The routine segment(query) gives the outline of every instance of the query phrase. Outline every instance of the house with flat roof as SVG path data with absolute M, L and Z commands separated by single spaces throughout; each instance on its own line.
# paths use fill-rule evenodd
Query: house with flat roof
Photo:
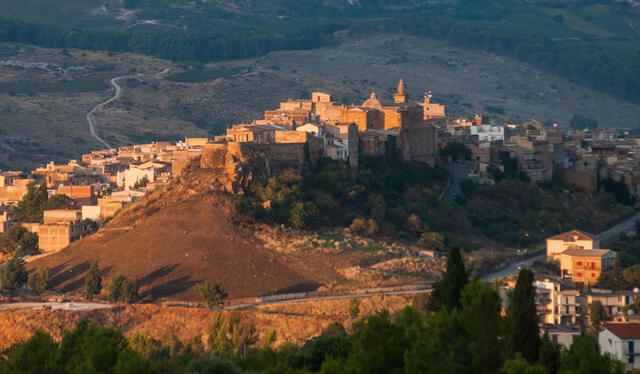
M 596 284 L 602 272 L 612 268 L 616 257 L 616 253 L 607 249 L 587 249 L 571 248 L 563 251 L 559 256 L 560 262 L 561 274 L 562 278 L 571 280 L 575 283 L 585 286 L 592 286 Z

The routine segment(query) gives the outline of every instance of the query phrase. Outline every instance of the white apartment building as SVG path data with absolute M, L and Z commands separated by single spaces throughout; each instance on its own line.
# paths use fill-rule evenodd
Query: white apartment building
M 478 140 L 481 142 L 504 140 L 504 126 L 488 125 L 474 125 L 470 127 L 470 135 L 478 135 Z

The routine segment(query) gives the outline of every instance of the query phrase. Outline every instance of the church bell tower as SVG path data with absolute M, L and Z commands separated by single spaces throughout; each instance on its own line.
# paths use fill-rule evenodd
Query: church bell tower
M 398 84 L 396 93 L 394 95 L 394 103 L 399 104 L 406 103 L 408 98 L 405 88 L 405 86 L 403 78 L 401 78 Z

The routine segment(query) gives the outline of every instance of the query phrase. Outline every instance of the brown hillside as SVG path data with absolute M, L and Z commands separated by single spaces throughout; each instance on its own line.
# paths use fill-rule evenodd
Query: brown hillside
M 274 293 L 316 289 L 320 284 L 306 276 L 296 269 L 294 264 L 285 262 L 278 253 L 264 248 L 261 242 L 254 236 L 254 230 L 234 224 L 229 218 L 231 201 L 229 195 L 210 190 L 207 183 L 212 177 L 211 172 L 195 168 L 182 176 L 182 182 L 176 182 L 128 208 L 115 218 L 111 223 L 96 234 L 78 241 L 62 251 L 30 264 L 31 268 L 43 265 L 51 268 L 54 288 L 66 292 L 77 292 L 81 290 L 84 275 L 91 261 L 98 261 L 106 279 L 120 273 L 140 281 L 142 299 L 148 301 L 163 298 L 190 300 L 199 300 L 197 285 L 207 279 L 221 282 L 232 297 L 256 296 Z
M 143 334 L 158 340 L 167 345 L 177 341 L 186 343 L 199 336 L 207 338 L 207 329 L 214 315 L 219 312 L 195 308 L 166 307 L 149 304 L 142 305 L 124 305 L 111 309 L 84 311 L 17 311 L 0 313 L 0 350 L 4 350 L 15 344 L 26 340 L 37 330 L 42 330 L 52 335 L 56 340 L 60 339 L 64 331 L 73 329 L 77 323 L 84 320 L 98 325 L 120 328 L 126 335 Z M 255 325 L 258 337 L 262 338 L 268 331 L 275 330 L 277 338 L 276 346 L 286 342 L 301 344 L 322 332 L 330 323 L 339 322 L 349 329 L 353 320 L 348 313 L 349 299 L 343 299 L 285 304 L 275 304 L 241 312 L 243 322 Z M 413 295 L 397 296 L 384 295 L 360 299 L 360 316 L 369 315 L 381 310 L 387 310 L 393 314 L 411 302 Z

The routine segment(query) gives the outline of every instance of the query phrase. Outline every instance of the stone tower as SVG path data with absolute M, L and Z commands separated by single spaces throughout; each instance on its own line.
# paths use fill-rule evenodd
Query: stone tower
M 403 78 L 401 78 L 398 84 L 396 93 L 394 95 L 394 103 L 398 104 L 402 104 L 407 102 L 408 97 L 405 88 L 405 86 Z

